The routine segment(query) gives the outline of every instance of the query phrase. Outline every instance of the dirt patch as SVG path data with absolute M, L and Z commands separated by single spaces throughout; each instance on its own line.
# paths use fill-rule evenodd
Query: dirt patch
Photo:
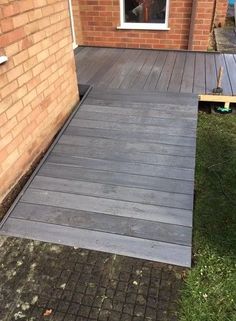
M 21 191 L 25 185 L 36 168 L 45 154 L 46 152 L 47 151 L 43 151 L 37 158 L 33 163 L 30 168 L 26 173 L 26 174 L 22 176 L 18 182 L 12 189 L 4 199 L 0 205 L 0 220 L 2 220 L 5 215 L 18 195 Z

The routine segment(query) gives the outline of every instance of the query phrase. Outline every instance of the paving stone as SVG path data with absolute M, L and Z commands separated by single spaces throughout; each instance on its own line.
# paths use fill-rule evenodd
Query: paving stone
M 115 256 L 111 254 L 72 248 L 64 246 L 15 238 L 6 238 L 2 243 L 0 237 L 0 264 L 0 283 L 2 287 L 0 295 L 0 321 L 15 321 L 15 315 L 19 316 L 21 321 L 99 321 L 177 321 L 178 301 L 183 283 L 183 269 L 162 264 L 120 256 Z M 52 309 L 51 317 L 44 317 L 43 313 L 48 309 Z M 22 307 L 28 307 L 24 311 Z

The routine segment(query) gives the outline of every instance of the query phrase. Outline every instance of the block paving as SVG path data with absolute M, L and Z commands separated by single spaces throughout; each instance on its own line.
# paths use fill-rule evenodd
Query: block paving
M 178 301 L 183 284 L 183 280 L 186 270 L 177 267 L 121 256 L 58 245 L 16 238 L 6 238 L 0 237 L 0 282 L 1 286 L 0 297 L 0 321 L 7 321 L 21 320 L 26 321 L 39 321 L 43 320 L 54 321 L 90 321 L 94 320 L 103 321 L 178 321 Z

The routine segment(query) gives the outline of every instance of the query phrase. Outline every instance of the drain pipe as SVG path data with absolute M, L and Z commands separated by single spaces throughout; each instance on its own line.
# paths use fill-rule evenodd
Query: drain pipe
M 212 17 L 211 32 L 212 32 L 214 28 L 215 18 L 216 18 L 216 14 L 217 0 L 214 1 L 213 13 Z

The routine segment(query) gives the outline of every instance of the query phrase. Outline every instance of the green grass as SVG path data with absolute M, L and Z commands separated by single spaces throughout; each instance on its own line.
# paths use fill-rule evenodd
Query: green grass
M 194 218 L 194 236 L 193 240 L 194 248 L 194 258 L 193 267 L 186 277 L 186 283 L 182 294 L 180 318 L 181 321 L 236 321 L 236 116 L 228 115 L 221 116 L 215 115 L 199 114 L 197 149 L 196 174 L 196 194 Z

